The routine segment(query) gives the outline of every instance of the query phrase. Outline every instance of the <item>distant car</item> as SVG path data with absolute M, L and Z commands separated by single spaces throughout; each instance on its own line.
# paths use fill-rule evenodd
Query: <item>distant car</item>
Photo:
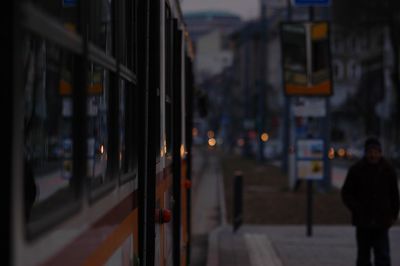
M 348 159 L 354 159 L 356 160 L 362 158 L 364 154 L 364 140 L 362 139 L 360 139 L 350 143 L 348 147 L 348 151 L 350 155 L 350 158 Z
M 347 150 L 348 155 L 349 159 L 358 159 L 362 158 L 364 151 L 362 147 L 352 146 L 350 146 Z
M 349 145 L 343 142 L 339 142 L 341 143 L 332 143 L 331 147 L 329 150 L 329 151 L 328 155 L 330 159 L 340 159 L 342 160 L 353 159 L 353 155 L 351 150 L 349 150 Z

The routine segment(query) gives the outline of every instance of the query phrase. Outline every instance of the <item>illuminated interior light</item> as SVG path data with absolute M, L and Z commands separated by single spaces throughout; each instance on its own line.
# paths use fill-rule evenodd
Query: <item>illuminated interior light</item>
M 181 157 L 184 157 L 186 153 L 185 150 L 185 148 L 183 144 L 181 144 L 180 149 L 180 153 Z

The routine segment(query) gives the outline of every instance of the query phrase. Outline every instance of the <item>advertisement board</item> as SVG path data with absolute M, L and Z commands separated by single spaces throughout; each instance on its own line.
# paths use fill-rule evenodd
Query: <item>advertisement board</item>
M 288 96 L 332 96 L 331 67 L 329 37 L 329 23 L 325 21 L 319 21 L 311 22 L 307 21 L 305 22 L 285 22 L 281 24 L 281 39 L 282 65 L 285 94 Z

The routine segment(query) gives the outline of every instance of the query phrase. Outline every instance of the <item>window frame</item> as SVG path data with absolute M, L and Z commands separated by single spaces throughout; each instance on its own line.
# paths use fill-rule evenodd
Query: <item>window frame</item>
M 138 158 L 137 149 L 130 151 L 129 155 L 134 157 L 133 171 L 123 174 L 118 173 L 118 156 L 116 156 L 118 149 L 118 127 L 108 126 L 110 131 L 109 142 L 111 150 L 114 154 L 110 158 L 110 173 L 112 182 L 108 182 L 93 191 L 89 188 L 87 180 L 87 130 L 88 122 L 86 116 L 78 116 L 82 113 L 86 113 L 88 92 L 83 88 L 87 88 L 88 78 L 85 71 L 90 63 L 95 63 L 110 73 L 110 88 L 111 93 L 109 119 L 118 118 L 119 103 L 118 98 L 120 87 L 120 80 L 125 80 L 126 86 L 130 88 L 133 106 L 129 106 L 129 120 L 138 126 L 137 107 L 137 97 L 138 93 L 137 78 L 137 18 L 137 1 L 126 0 L 124 4 L 130 6 L 124 10 L 119 1 L 113 0 L 111 11 L 116 19 L 111 19 L 113 46 L 113 53 L 108 53 L 97 46 L 86 36 L 90 36 L 92 28 L 90 24 L 88 28 L 81 26 L 93 23 L 86 15 L 90 13 L 90 5 L 95 0 L 87 2 L 83 1 L 77 1 L 76 8 L 81 10 L 75 32 L 71 32 L 56 18 L 39 7 L 29 2 L 21 1 L 18 5 L 22 18 L 19 25 L 23 31 L 23 35 L 32 35 L 55 45 L 73 55 L 75 61 L 74 70 L 73 111 L 72 137 L 73 141 L 73 172 L 74 180 L 72 185 L 76 198 L 67 206 L 60 208 L 59 212 L 44 215 L 37 224 L 31 226 L 28 222 L 24 223 L 25 237 L 28 241 L 35 239 L 79 212 L 86 200 L 90 205 L 107 195 L 118 186 L 137 178 L 138 164 Z M 126 43 L 127 48 L 125 54 L 120 54 L 122 41 Z M 124 32 L 116 32 L 115 29 L 120 27 L 121 23 L 126 26 Z M 129 136 L 134 142 L 138 135 L 137 130 L 133 129 L 134 134 Z M 120 12 L 126 12 L 126 16 L 122 17 L 117 15 Z M 129 35 L 129 40 L 125 38 Z

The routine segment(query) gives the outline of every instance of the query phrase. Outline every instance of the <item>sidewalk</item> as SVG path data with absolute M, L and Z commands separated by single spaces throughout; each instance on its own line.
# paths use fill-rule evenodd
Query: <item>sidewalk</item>
M 306 226 L 301 224 L 299 225 L 287 225 L 281 226 L 245 224 L 234 234 L 232 230 L 232 226 L 227 223 L 225 217 L 227 212 L 223 194 L 224 194 L 223 177 L 221 171 L 213 171 L 213 177 L 219 190 L 218 194 L 220 222 L 218 227 L 212 230 L 208 236 L 208 245 L 207 266 L 328 266 L 351 266 L 355 265 L 356 250 L 355 235 L 354 228 L 349 225 L 313 225 L 313 233 L 311 237 L 306 237 Z M 400 253 L 396 252 L 400 249 L 400 227 L 397 226 L 391 229 L 390 233 L 392 256 L 392 265 L 396 266 L 400 265 Z
M 209 237 L 209 249 L 207 266 L 241 266 L 245 265 L 252 266 L 355 266 L 356 246 L 354 232 L 354 228 L 350 226 L 313 226 L 313 237 L 307 237 L 305 226 L 270 226 L 246 225 L 242 226 L 237 233 L 232 233 L 232 226 L 222 226 L 212 232 Z M 400 227 L 395 227 L 390 230 L 392 257 L 392 266 L 400 265 Z

